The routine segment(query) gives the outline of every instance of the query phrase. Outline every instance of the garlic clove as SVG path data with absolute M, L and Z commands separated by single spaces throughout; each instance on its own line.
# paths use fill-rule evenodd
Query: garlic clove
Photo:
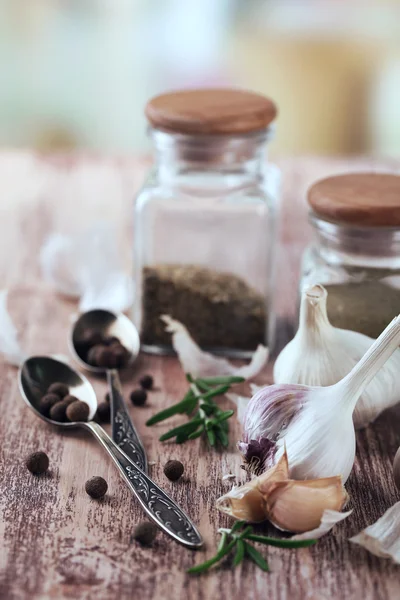
M 233 487 L 231 491 L 216 500 L 216 505 L 217 509 L 226 514 L 236 519 L 252 523 L 262 522 L 266 519 L 265 506 L 264 500 L 254 480 L 240 487 Z
M 348 517 L 352 512 L 352 510 L 345 512 L 339 512 L 332 510 L 326 509 L 323 514 L 320 523 L 317 528 L 303 533 L 292 536 L 290 539 L 294 541 L 309 540 L 314 539 L 318 539 L 329 532 L 336 524 L 342 521 Z
M 400 501 L 387 510 L 381 518 L 373 524 L 365 529 L 357 535 L 351 538 L 350 541 L 363 547 L 375 555 L 384 558 L 391 558 L 395 563 L 400 564 Z
M 264 367 L 268 361 L 269 351 L 265 346 L 259 345 L 253 355 L 249 364 L 241 367 L 237 367 L 224 358 L 215 356 L 209 353 L 202 351 L 192 338 L 184 325 L 167 314 L 160 317 L 166 325 L 166 330 L 172 334 L 172 344 L 178 356 L 184 371 L 198 377 L 222 376 L 229 375 L 242 377 L 247 380 L 255 377 Z
M 289 471 L 286 451 L 277 463 L 277 464 L 260 476 L 240 487 L 235 487 L 229 492 L 218 499 L 216 505 L 219 510 L 239 520 L 243 520 L 249 522 L 260 522 L 266 520 L 266 513 L 264 496 L 268 494 L 269 489 L 276 483 L 287 480 Z
M 348 497 L 343 487 L 341 476 L 317 480 L 276 482 L 270 489 L 268 495 L 265 499 L 268 518 L 276 527 L 282 530 L 300 533 L 315 529 L 320 525 L 325 510 L 341 511 Z

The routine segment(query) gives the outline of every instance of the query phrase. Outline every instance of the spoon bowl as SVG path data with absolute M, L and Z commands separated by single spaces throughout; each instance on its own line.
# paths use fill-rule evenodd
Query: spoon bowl
M 104 373 L 107 369 L 103 367 L 94 366 L 87 362 L 85 350 L 82 346 L 81 341 L 85 332 L 89 329 L 109 337 L 114 336 L 119 339 L 121 343 L 128 352 L 128 360 L 124 368 L 132 364 L 139 352 L 140 348 L 140 341 L 138 331 L 132 322 L 122 313 L 116 313 L 103 309 L 94 309 L 81 314 L 74 323 L 69 342 L 71 351 L 78 363 L 87 370 L 96 373 Z
M 93 388 L 89 381 L 82 375 L 78 373 L 67 364 L 47 356 L 34 356 L 27 359 L 19 370 L 19 385 L 22 396 L 28 406 L 34 411 L 37 416 L 54 425 L 65 427 L 71 427 L 82 426 L 82 422 L 63 422 L 55 421 L 43 415 L 39 410 L 39 404 L 40 400 L 52 383 L 59 382 L 68 386 L 70 393 L 89 406 L 89 415 L 88 420 L 92 421 L 97 409 L 97 399 Z

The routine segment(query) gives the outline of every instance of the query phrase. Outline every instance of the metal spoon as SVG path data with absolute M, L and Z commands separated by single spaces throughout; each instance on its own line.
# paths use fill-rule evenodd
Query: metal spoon
M 129 415 L 123 398 L 118 369 L 109 369 L 102 367 L 94 366 L 87 362 L 86 355 L 82 350 L 80 343 L 84 333 L 89 329 L 107 336 L 116 336 L 129 353 L 127 366 L 134 361 L 140 351 L 140 339 L 136 328 L 130 320 L 123 314 L 116 314 L 108 310 L 96 309 L 81 314 L 74 323 L 69 340 L 70 349 L 75 359 L 83 368 L 95 373 L 106 373 L 110 396 L 111 417 L 112 431 L 111 437 L 118 445 L 143 471 L 147 472 L 147 457 L 142 443 Z
M 112 440 L 105 432 L 101 426 L 92 420 L 97 408 L 97 401 L 95 393 L 89 381 L 65 363 L 46 356 L 35 356 L 26 360 L 21 367 L 18 375 L 20 391 L 27 405 L 43 420 L 54 425 L 67 428 L 80 427 L 90 431 L 111 457 L 131 491 L 133 492 L 148 515 L 161 529 L 177 541 L 190 548 L 199 548 L 203 542 L 200 534 L 187 515 L 133 462 L 126 455 Z M 57 381 L 66 384 L 72 394 L 88 404 L 90 410 L 88 422 L 58 422 L 46 417 L 39 412 L 39 401 L 46 391 L 50 384 Z

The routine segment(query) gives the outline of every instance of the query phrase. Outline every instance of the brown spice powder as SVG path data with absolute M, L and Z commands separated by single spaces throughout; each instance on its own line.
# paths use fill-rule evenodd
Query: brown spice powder
M 143 274 L 142 325 L 141 337 L 143 344 L 171 347 L 170 334 L 166 332 L 160 317 L 166 314 L 183 323 L 197 343 L 204 348 L 246 350 L 253 350 L 261 343 L 265 344 L 267 322 L 265 301 L 263 297 L 238 276 L 194 265 L 157 265 L 150 267 L 144 267 Z

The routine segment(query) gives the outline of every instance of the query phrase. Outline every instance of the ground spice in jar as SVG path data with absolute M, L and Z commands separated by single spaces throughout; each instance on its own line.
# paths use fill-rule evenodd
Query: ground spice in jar
M 170 346 L 171 340 L 160 317 L 166 314 L 183 323 L 200 346 L 207 348 L 228 348 L 242 350 L 253 350 L 261 343 L 265 343 L 265 338 L 267 323 L 264 297 L 251 287 L 241 278 L 233 274 L 220 272 L 194 265 L 156 265 L 151 267 L 145 267 L 143 271 L 142 327 L 141 338 L 144 344 Z
M 357 331 L 373 338 L 377 338 L 394 317 L 400 313 L 400 290 L 395 289 L 379 281 L 366 281 L 364 282 L 351 282 L 340 284 L 325 285 L 328 293 L 327 304 L 328 317 L 332 325 L 339 328 Z

